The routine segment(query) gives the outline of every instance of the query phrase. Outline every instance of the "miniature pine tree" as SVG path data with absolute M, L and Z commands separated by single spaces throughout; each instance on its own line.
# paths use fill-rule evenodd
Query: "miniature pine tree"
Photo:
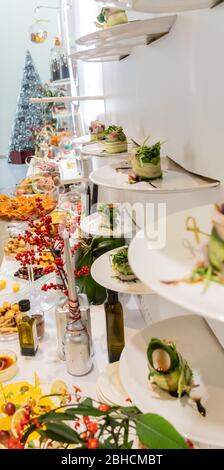
M 41 81 L 39 75 L 33 62 L 32 57 L 29 51 L 26 52 L 25 64 L 23 72 L 22 82 L 16 110 L 9 151 L 9 160 L 12 163 L 24 163 L 26 158 L 34 153 L 33 137 L 32 132 L 32 128 L 41 128 L 43 123 L 43 118 L 41 105 L 34 104 L 30 103 L 30 97 L 42 97 L 41 88 Z

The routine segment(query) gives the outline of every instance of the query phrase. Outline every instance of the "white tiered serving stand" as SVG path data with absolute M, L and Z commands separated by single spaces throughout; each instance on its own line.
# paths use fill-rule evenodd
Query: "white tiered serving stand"
M 136 211 L 134 218 L 136 222 L 136 229 L 144 228 L 146 223 L 147 204 L 152 203 L 157 207 L 160 203 L 166 204 L 166 215 L 170 214 L 202 205 L 214 203 L 221 199 L 223 193 L 224 185 L 214 181 L 204 179 L 184 171 L 183 169 L 179 169 L 180 174 L 177 176 L 183 179 L 183 186 L 177 185 L 176 189 L 172 186 L 166 189 L 151 186 L 138 188 L 137 184 L 126 186 L 123 180 L 116 176 L 113 172 L 116 165 L 123 165 L 119 162 L 99 168 L 92 172 L 90 176 L 90 181 L 96 185 L 98 185 L 99 201 L 108 202 L 117 202 L 129 204 L 130 211 L 133 206 Z M 162 299 L 155 294 L 153 295 L 143 295 L 136 297 L 137 301 L 147 324 L 156 324 L 160 320 L 169 318 L 171 322 L 173 316 L 189 315 L 189 311 L 183 308 L 174 305 L 169 301 Z M 127 362 L 127 352 L 133 343 L 132 340 L 127 345 L 121 358 L 121 363 L 120 372 L 121 380 L 128 393 L 132 397 L 132 392 L 127 379 L 127 368 L 123 367 L 122 363 Z M 107 288 L 108 284 L 105 280 L 108 276 L 104 276 L 103 265 L 101 262 L 101 274 L 95 264 L 92 269 L 92 273 L 96 280 L 101 282 Z M 198 433 L 198 441 L 203 448 L 208 445 L 208 437 L 203 442 L 203 433 Z M 209 322 L 212 336 L 218 330 L 217 323 Z M 223 441 L 215 438 L 210 442 L 212 446 L 221 446 Z M 140 208 L 139 217 L 136 203 L 140 203 L 139 207 L 144 207 L 145 211 L 143 216 Z M 180 424 L 179 430 L 184 433 L 184 428 Z M 159 401 L 158 404 L 158 410 L 154 411 L 160 413 Z M 222 335 L 218 334 L 219 342 L 220 342 Z M 158 180 L 153 181 L 157 187 Z M 150 269 L 150 264 L 147 260 L 148 269 Z M 200 338 L 200 327 L 198 333 L 198 338 Z M 157 217 L 157 212 L 155 209 L 155 217 Z M 107 266 L 105 261 L 105 274 Z M 188 186 L 187 181 L 191 183 Z M 102 261 L 98 260 L 98 264 Z M 179 338 L 175 338 L 177 342 Z

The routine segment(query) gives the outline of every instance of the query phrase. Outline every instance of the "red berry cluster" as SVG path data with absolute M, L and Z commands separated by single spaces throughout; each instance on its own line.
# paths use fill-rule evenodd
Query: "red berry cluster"
M 88 266 L 83 266 L 80 270 L 76 271 L 78 270 L 75 270 L 75 276 L 78 278 L 82 277 L 83 275 L 84 277 L 89 275 L 90 274 L 90 270 Z

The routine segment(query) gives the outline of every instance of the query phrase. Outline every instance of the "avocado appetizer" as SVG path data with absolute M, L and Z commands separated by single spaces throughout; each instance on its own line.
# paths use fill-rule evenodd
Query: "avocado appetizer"
M 149 375 L 151 382 L 156 384 L 160 388 L 175 395 L 180 398 L 186 393 L 188 396 L 193 386 L 192 380 L 193 378 L 193 373 L 188 365 L 187 361 L 182 358 L 181 354 L 177 351 L 174 343 L 165 340 L 161 340 L 156 338 L 152 338 L 147 349 L 148 365 L 150 370 Z
M 215 210 L 212 221 L 213 225 L 213 229 L 209 239 L 208 250 L 208 255 L 209 261 L 211 265 L 215 270 L 220 272 L 224 272 L 224 203 L 216 204 Z
M 118 126 L 113 125 L 108 127 L 105 131 L 105 149 L 106 153 L 110 154 L 114 154 L 118 153 L 127 152 L 128 148 L 126 135 L 125 134 L 122 127 L 118 127 Z
M 111 230 L 112 232 L 118 226 L 120 219 L 120 213 L 119 206 L 115 204 L 106 204 L 102 203 L 98 205 L 98 212 L 101 216 L 102 220 L 101 227 L 107 228 Z
M 143 142 L 142 146 L 134 147 L 132 155 L 132 166 L 134 174 L 138 177 L 143 180 L 149 180 L 158 178 L 162 176 L 161 163 L 160 150 L 161 152 L 161 142 L 157 142 L 157 143 L 151 146 L 146 145 L 148 138 Z
M 134 281 L 137 279 L 130 266 L 128 260 L 128 248 L 126 245 L 125 247 L 118 248 L 120 249 L 110 256 L 113 273 L 114 273 L 116 277 L 122 281 Z
M 106 7 L 102 8 L 100 13 L 97 17 L 97 21 L 96 25 L 100 28 L 108 28 L 121 24 L 126 23 L 128 22 L 128 18 L 126 13 L 124 10 L 109 8 L 104 8 Z

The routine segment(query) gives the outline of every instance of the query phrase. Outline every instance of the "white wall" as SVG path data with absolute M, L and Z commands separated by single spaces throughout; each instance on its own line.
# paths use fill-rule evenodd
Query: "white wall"
M 1 60 L 0 65 L 0 154 L 7 154 L 11 131 L 22 75 L 25 57 L 25 50 L 29 48 L 40 75 L 43 82 L 49 81 L 49 67 L 48 63 L 49 53 L 54 36 L 58 35 L 57 22 L 57 16 L 55 10 L 41 10 L 37 18 L 44 19 L 49 19 L 50 22 L 46 24 L 49 32 L 48 40 L 43 44 L 33 44 L 29 38 L 29 30 L 34 18 L 33 10 L 37 5 L 58 6 L 58 0 L 0 0 L 0 56 Z
M 71 31 L 74 30 L 74 35 L 73 50 L 82 48 L 80 46 L 76 47 L 75 43 L 75 39 L 92 32 L 97 29 L 94 22 L 100 9 L 98 5 L 92 0 L 72 0 L 73 7 L 71 13 L 72 17 L 71 26 Z M 78 65 L 80 90 L 79 91 L 81 96 L 88 95 L 103 95 L 102 68 L 101 64 L 93 63 L 91 64 L 79 61 Z M 80 107 L 86 131 L 87 133 L 91 120 L 96 120 L 96 118 L 104 120 L 104 116 L 105 110 L 103 101 L 87 101 L 81 103 Z M 71 37 L 73 36 L 71 32 Z
M 169 35 L 147 47 L 137 47 L 132 56 L 120 62 L 108 63 L 103 66 L 104 74 L 104 92 L 109 97 L 106 102 L 107 122 L 122 124 L 128 134 L 136 138 L 142 138 L 149 134 L 155 139 L 167 141 L 163 148 L 163 153 L 171 156 L 177 161 L 192 169 L 213 177 L 224 178 L 224 58 L 223 54 L 224 38 L 224 6 L 214 9 L 179 14 L 177 22 Z

